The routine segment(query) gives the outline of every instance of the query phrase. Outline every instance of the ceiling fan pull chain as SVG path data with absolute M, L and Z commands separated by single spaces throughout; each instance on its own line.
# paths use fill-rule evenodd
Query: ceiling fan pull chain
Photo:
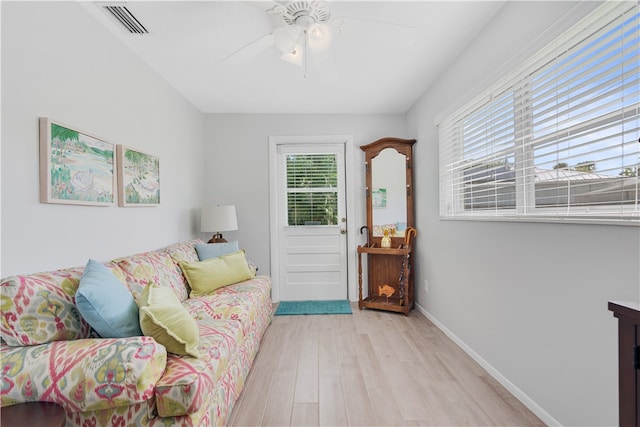
M 308 70 L 308 37 L 309 37 L 308 33 L 308 29 L 305 29 L 304 34 L 304 46 L 303 50 L 304 70 L 304 76 L 305 80 L 307 78 Z

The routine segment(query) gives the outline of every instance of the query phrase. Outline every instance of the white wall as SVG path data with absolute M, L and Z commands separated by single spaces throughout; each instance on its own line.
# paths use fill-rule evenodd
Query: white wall
M 2 276 L 85 264 L 89 257 L 102 260 L 158 248 L 196 235 L 195 212 L 204 189 L 200 177 L 202 173 L 203 115 L 136 57 L 76 2 L 2 2 L 2 171 Z M 160 156 L 161 206 L 146 208 L 91 207 L 39 203 L 38 146 L 38 119 L 47 116 L 116 144 L 121 144 Z
M 640 229 L 636 227 L 565 224 L 441 221 L 438 215 L 438 133 L 433 120 L 466 99 L 498 76 L 496 72 L 503 64 L 513 65 L 521 54 L 539 48 L 564 28 L 551 25 L 574 5 L 561 2 L 509 2 L 408 114 L 408 131 L 418 139 L 415 151 L 417 203 L 417 276 L 418 302 L 438 321 L 547 413 L 544 421 L 572 425 L 617 425 L 617 322 L 606 308 L 609 300 L 638 300 L 640 277 Z M 598 4 L 584 1 L 579 9 L 566 17 L 576 20 Z M 429 293 L 421 286 L 426 278 L 429 283 Z
M 388 136 L 407 138 L 405 115 L 332 115 L 208 114 L 205 119 L 206 144 L 204 153 L 206 168 L 204 181 L 206 185 L 204 200 L 209 204 L 236 204 L 239 231 L 224 233 L 227 239 L 238 239 L 247 252 L 247 256 L 256 262 L 262 273 L 270 274 L 269 236 L 269 191 L 268 138 L 274 136 L 352 135 L 354 143 L 354 182 L 347 183 L 355 188 L 355 218 L 350 219 L 358 229 L 366 223 L 366 212 L 364 206 L 364 154 L 358 147 Z M 358 244 L 367 240 L 365 236 L 348 236 Z

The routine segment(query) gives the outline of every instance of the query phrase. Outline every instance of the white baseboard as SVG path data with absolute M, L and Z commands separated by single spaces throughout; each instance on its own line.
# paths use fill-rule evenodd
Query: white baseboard
M 496 380 L 548 426 L 561 426 L 561 424 L 521 390 L 511 382 L 490 364 L 432 315 L 423 307 L 416 303 L 418 310 L 423 314 L 455 343 L 472 358 Z

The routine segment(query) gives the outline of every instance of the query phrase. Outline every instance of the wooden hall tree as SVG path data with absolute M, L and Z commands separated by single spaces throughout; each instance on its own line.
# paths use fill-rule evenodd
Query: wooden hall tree
M 358 263 L 359 309 L 369 308 L 403 313 L 407 316 L 414 305 L 413 252 L 412 240 L 417 233 L 414 227 L 413 190 L 413 164 L 412 149 L 417 140 L 387 137 L 360 147 L 365 152 L 366 179 L 367 243 L 357 247 Z M 366 295 L 363 295 L 362 272 L 362 255 L 367 258 L 367 280 Z

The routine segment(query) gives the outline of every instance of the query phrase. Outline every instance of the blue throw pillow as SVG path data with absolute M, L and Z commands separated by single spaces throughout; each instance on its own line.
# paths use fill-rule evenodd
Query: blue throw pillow
M 195 248 L 198 255 L 199 260 L 202 261 L 213 258 L 217 258 L 221 256 L 235 252 L 239 250 L 238 240 L 225 243 L 210 243 L 212 244 L 199 243 L 195 244 Z
M 143 335 L 139 323 L 139 312 L 138 307 L 132 295 L 123 283 L 104 265 L 94 260 L 89 260 L 82 275 L 76 294 L 76 304 L 80 313 L 88 324 L 103 338 L 120 338 Z

